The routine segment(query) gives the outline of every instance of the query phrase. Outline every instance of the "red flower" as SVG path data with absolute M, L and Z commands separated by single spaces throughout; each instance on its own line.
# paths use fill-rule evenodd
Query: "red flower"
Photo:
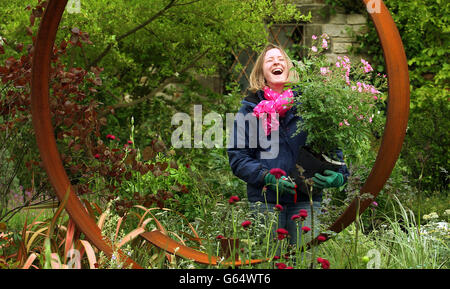
M 283 263 L 275 263 L 275 266 L 279 269 L 286 269 L 287 265 Z
M 288 233 L 288 231 L 287 230 L 283 228 L 280 228 L 276 230 L 276 232 L 278 235 L 278 240 L 282 240 L 287 237 Z
M 326 239 L 327 238 L 323 235 L 319 235 L 317 238 L 318 241 L 320 242 L 324 242 Z
M 293 215 L 292 217 L 291 215 L 291 220 L 294 221 L 296 221 L 301 218 L 300 215 Z
M 274 255 L 273 260 L 277 260 L 281 258 L 279 256 L 275 256 Z
M 99 155 L 98 153 L 93 156 L 97 159 L 101 158 L 100 157 L 100 153 Z
M 217 238 L 219 240 L 224 238 L 224 236 L 223 235 L 220 235 L 216 236 L 216 240 Z
M 310 231 L 312 229 L 308 228 L 310 227 L 304 226 L 303 225 L 302 230 L 305 234 L 306 233 Z
M 247 221 L 242 222 L 242 224 L 241 224 L 244 229 L 246 229 L 251 225 L 251 221 L 245 220 Z
M 116 137 L 113 135 L 109 134 L 105 136 L 107 137 L 106 138 L 111 140 L 115 140 Z
M 270 170 L 269 173 L 275 176 L 276 179 L 280 179 L 282 177 L 280 176 L 285 176 L 286 174 L 287 173 L 283 170 L 279 168 L 274 168 Z
M 240 200 L 238 196 L 231 196 L 228 202 L 230 203 L 228 204 L 234 204 L 234 203 L 239 201 Z
M 283 206 L 279 204 L 276 204 L 275 207 L 275 209 L 279 211 L 283 211 Z
M 330 262 L 326 259 L 322 258 L 318 257 L 320 258 L 317 258 L 318 263 L 320 263 L 322 268 L 325 269 L 329 269 L 330 267 Z
M 300 209 L 302 210 L 299 210 L 299 215 L 302 219 L 303 221 L 308 215 L 308 211 L 304 209 Z

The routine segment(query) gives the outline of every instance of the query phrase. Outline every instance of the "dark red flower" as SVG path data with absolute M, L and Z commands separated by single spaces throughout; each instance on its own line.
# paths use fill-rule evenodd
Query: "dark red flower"
M 246 229 L 252 224 L 251 221 L 245 220 L 247 221 L 242 222 L 242 224 L 241 224 L 244 229 Z
M 282 211 L 283 211 L 283 206 L 279 204 L 276 204 L 275 206 L 275 210 Z
M 285 176 L 286 174 L 287 173 L 283 170 L 279 168 L 274 168 L 270 170 L 269 173 L 275 176 L 276 179 L 280 179 L 282 177 L 280 176 Z
M 128 142 L 127 143 L 131 145 L 132 143 L 133 145 L 133 141 L 132 140 L 128 140 Z
M 93 156 L 97 159 L 101 158 L 100 157 L 100 153 L 99 155 L 98 153 Z
M 278 235 L 278 240 L 282 240 L 287 237 L 288 233 L 288 231 L 287 230 L 283 228 L 280 228 L 276 230 L 276 232 Z
M 286 269 L 287 265 L 283 263 L 275 263 L 275 266 L 279 269 Z
M 319 235 L 317 238 L 318 241 L 320 242 L 324 242 L 326 239 L 327 238 L 323 235 Z
M 318 263 L 320 263 L 322 268 L 325 269 L 329 269 L 330 267 L 330 262 L 326 259 L 322 258 L 318 257 L 320 258 L 317 258 Z
M 234 204 L 234 203 L 239 201 L 240 200 L 238 196 L 231 196 L 229 199 L 229 204 Z
M 300 215 L 294 215 L 292 216 L 291 217 L 292 222 L 293 221 L 297 221 L 301 218 Z
M 311 229 L 307 226 L 303 226 L 302 229 L 303 232 L 306 233 L 310 231 Z
M 117 138 L 113 135 L 111 134 L 107 134 L 109 135 L 106 135 L 106 138 L 111 140 L 115 140 Z
M 224 238 L 224 236 L 223 235 L 220 235 L 216 236 L 216 240 L 217 238 L 219 240 Z
M 303 221 L 308 215 L 308 211 L 304 209 L 300 209 L 299 211 L 299 215 L 302 219 Z

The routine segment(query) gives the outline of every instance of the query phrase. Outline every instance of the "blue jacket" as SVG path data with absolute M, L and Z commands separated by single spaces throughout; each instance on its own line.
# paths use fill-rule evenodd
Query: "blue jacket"
M 247 195 L 250 202 L 261 202 L 276 203 L 276 192 L 268 189 L 266 193 L 266 200 L 261 190 L 265 186 L 264 179 L 265 174 L 272 168 L 281 168 L 287 173 L 292 171 L 295 167 L 296 161 L 299 156 L 299 148 L 306 145 L 307 133 L 302 131 L 294 136 L 297 130 L 297 124 L 303 119 L 296 114 L 297 110 L 295 106 L 288 110 L 284 117 L 279 119 L 279 153 L 275 158 L 269 159 L 261 158 L 261 152 L 269 151 L 273 148 L 265 146 L 261 146 L 259 139 L 259 133 L 265 134 L 261 130 L 262 126 L 258 126 L 258 139 L 256 147 L 249 145 L 249 128 L 246 122 L 245 131 L 245 147 L 240 149 L 237 145 L 238 131 L 236 119 L 234 122 L 234 128 L 232 133 L 234 134 L 233 143 L 230 144 L 227 150 L 230 165 L 233 173 L 238 177 L 247 183 Z M 242 106 L 238 112 L 245 115 L 253 112 L 254 107 L 261 101 L 265 99 L 263 90 L 259 90 L 255 93 L 249 93 L 247 97 L 242 101 Z M 308 201 L 308 196 L 301 194 L 296 196 L 289 194 L 282 194 L 279 198 L 279 204 L 286 204 L 293 203 L 296 201 Z M 345 180 L 349 174 L 346 166 L 342 166 L 338 171 L 344 174 Z M 321 192 L 313 196 L 314 201 L 322 201 L 322 196 Z M 342 161 L 342 152 L 338 151 L 338 158 Z M 298 94 L 294 91 L 294 97 Z M 270 134 L 268 137 L 270 142 Z

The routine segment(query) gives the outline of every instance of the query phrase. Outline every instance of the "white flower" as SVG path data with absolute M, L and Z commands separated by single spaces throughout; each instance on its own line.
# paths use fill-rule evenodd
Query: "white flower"
M 440 216 L 436 215 L 438 214 L 434 212 L 431 213 L 427 215 L 424 215 L 423 218 L 425 220 L 436 219 Z

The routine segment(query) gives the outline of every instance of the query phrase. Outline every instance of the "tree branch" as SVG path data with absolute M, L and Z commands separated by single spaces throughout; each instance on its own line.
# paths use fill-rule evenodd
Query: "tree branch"
M 171 0 L 164 8 L 155 14 L 150 18 L 146 21 L 134 28 L 124 34 L 120 35 L 117 39 L 117 43 L 118 42 L 122 40 L 130 35 L 135 33 L 149 24 L 162 15 L 169 9 L 173 6 L 176 1 L 177 0 Z M 90 63 L 88 67 L 95 66 L 107 55 L 113 46 L 113 44 L 109 44 L 104 50 L 95 60 Z
M 134 106 L 154 97 L 157 93 L 162 91 L 168 84 L 176 80 L 177 76 L 172 76 L 167 78 L 159 85 L 159 86 L 154 89 L 147 95 L 135 100 L 130 102 L 120 103 L 116 104 L 112 106 L 113 109 L 129 107 Z M 185 72 L 191 68 L 202 58 L 208 53 L 209 49 L 208 49 L 201 53 L 200 53 L 190 64 L 185 67 L 179 72 L 177 73 L 181 74 Z M 102 112 L 101 115 L 105 115 L 105 112 Z

